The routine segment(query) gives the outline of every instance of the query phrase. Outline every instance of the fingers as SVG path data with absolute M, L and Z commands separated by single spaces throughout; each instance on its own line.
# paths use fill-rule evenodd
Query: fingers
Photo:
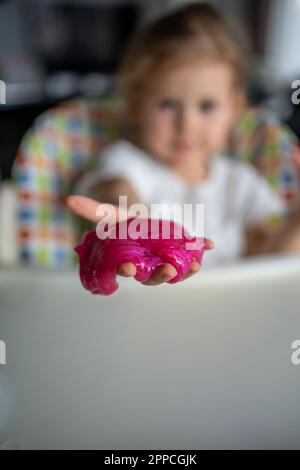
M 129 262 L 128 262 L 120 264 L 118 270 L 118 274 L 125 277 L 132 277 L 136 275 L 136 267 L 133 263 Z
M 143 282 L 143 284 L 148 285 L 155 286 L 153 285 L 158 285 L 171 279 L 176 276 L 177 272 L 175 268 L 170 264 L 167 263 L 162 266 L 158 267 L 148 281 Z M 125 277 L 134 277 L 136 274 L 136 267 L 132 262 L 127 262 L 121 264 L 118 269 L 118 274 Z
M 119 207 L 106 204 L 104 205 L 97 201 L 88 197 L 76 195 L 70 195 L 65 199 L 65 203 L 68 208 L 75 214 L 88 220 L 96 223 L 100 221 L 104 215 L 110 217 L 110 216 L 116 220 L 126 218 L 126 213 L 125 209 L 117 208 Z M 104 207 L 106 214 L 104 214 Z
M 177 272 L 175 268 L 171 264 L 167 263 L 162 266 L 156 269 L 154 273 L 149 280 L 142 284 L 152 286 L 163 284 L 161 283 L 167 282 L 176 276 Z M 187 279 L 196 273 L 200 271 L 201 266 L 199 262 L 193 261 L 191 264 L 189 272 L 180 280 L 180 282 Z
M 98 202 L 90 198 L 82 196 L 71 195 L 66 198 L 65 203 L 68 208 L 75 214 L 93 222 L 98 222 L 100 218 L 96 215 L 99 204 Z
M 168 281 L 173 278 L 177 275 L 177 270 L 171 264 L 167 263 L 165 263 L 165 264 L 157 268 L 152 275 L 148 281 L 143 282 L 144 285 L 152 286 L 159 285 L 163 283 Z
M 194 260 L 191 264 L 189 272 L 179 281 L 181 282 L 187 279 L 196 273 L 200 271 L 201 266 L 199 262 L 195 261 Z
M 204 237 L 204 241 L 206 244 L 206 249 L 210 250 L 214 248 L 215 246 L 214 242 L 212 240 L 205 238 Z
M 150 286 L 154 286 L 159 285 L 170 280 L 176 276 L 177 272 L 175 268 L 170 263 L 165 263 L 165 264 L 157 268 L 153 274 L 148 281 L 143 282 L 144 285 Z M 134 277 L 136 274 L 136 267 L 132 262 L 127 262 L 121 264 L 118 269 L 118 274 L 125 277 Z M 196 273 L 200 271 L 201 265 L 196 261 L 192 261 L 189 272 L 182 278 L 180 282 L 187 279 Z

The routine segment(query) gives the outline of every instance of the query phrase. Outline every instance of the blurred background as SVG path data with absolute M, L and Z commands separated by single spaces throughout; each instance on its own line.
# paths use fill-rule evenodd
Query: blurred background
M 0 5 L 0 77 L 6 84 L 6 106 L 0 106 L 1 179 L 9 178 L 12 164 L 22 137 L 37 115 L 61 100 L 80 95 L 98 95 L 111 90 L 118 60 L 132 32 L 145 20 L 185 1 L 181 0 L 1 0 Z M 300 0 L 291 0 L 284 2 L 277 0 L 214 0 L 228 16 L 237 18 L 242 24 L 250 39 L 253 51 L 253 82 L 249 88 L 251 99 L 255 101 L 268 101 L 300 135 L 300 124 L 294 115 L 290 100 L 290 82 L 300 77 L 300 57 L 297 46 L 300 40 Z

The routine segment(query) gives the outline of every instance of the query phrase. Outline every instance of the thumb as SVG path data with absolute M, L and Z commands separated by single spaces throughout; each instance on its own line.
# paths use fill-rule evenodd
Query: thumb
M 116 220 L 125 220 L 127 217 L 127 213 L 125 209 L 117 206 L 102 203 L 88 197 L 76 195 L 69 195 L 65 200 L 65 205 L 75 214 L 89 221 L 97 223 L 106 215 L 110 216 Z

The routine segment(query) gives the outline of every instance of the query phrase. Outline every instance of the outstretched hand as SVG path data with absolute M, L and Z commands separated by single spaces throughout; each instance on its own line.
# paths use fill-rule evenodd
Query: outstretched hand
M 101 220 L 101 216 L 97 215 L 97 210 L 99 207 L 100 203 L 90 198 L 82 196 L 72 195 L 67 197 L 65 202 L 67 207 L 75 214 L 91 222 L 97 223 Z M 164 265 L 160 266 L 155 270 L 150 278 L 142 284 L 152 286 L 159 285 L 170 280 L 176 276 L 177 272 L 174 266 L 169 263 L 165 263 Z M 130 262 L 119 264 L 118 270 L 118 274 L 125 277 L 134 277 L 136 274 L 136 266 Z M 200 270 L 201 266 L 197 261 L 192 261 L 189 272 L 183 277 L 181 281 L 187 279 Z M 114 205 L 117 220 L 126 220 L 127 216 L 127 211 Z M 212 241 L 205 239 L 207 245 L 207 249 L 211 249 L 215 246 Z

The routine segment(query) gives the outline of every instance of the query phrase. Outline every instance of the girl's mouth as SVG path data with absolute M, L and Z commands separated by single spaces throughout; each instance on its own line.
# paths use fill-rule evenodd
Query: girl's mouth
M 194 147 L 193 144 L 192 144 L 188 142 L 178 142 L 176 145 L 177 150 L 184 151 L 189 151 L 193 150 Z

